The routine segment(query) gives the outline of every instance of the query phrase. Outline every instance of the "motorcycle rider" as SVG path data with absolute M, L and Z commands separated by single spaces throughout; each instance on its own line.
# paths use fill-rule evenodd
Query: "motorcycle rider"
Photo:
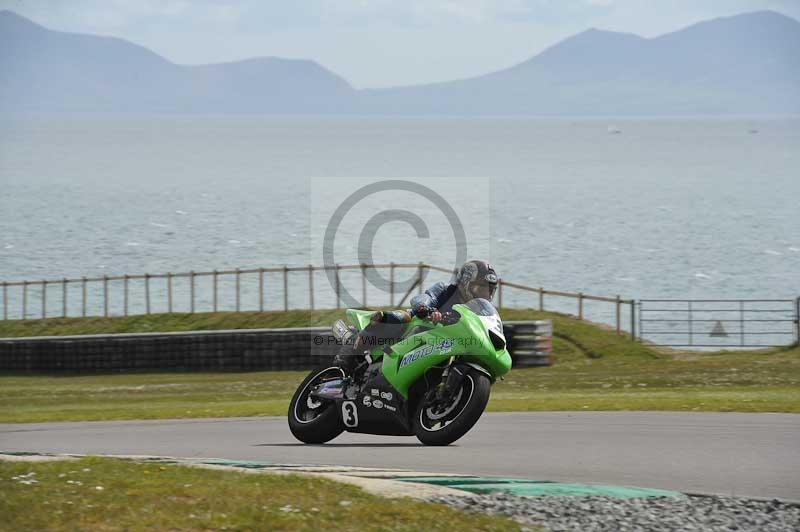
M 398 338 L 403 329 L 402 325 L 407 324 L 414 315 L 437 324 L 442 318 L 442 314 L 451 310 L 453 305 L 467 302 L 475 298 L 491 300 L 497 288 L 498 278 L 495 271 L 486 260 L 470 260 L 459 269 L 451 283 L 437 282 L 422 293 L 413 297 L 410 302 L 411 310 L 378 311 L 372 315 L 369 325 L 357 334 L 353 331 L 343 339 L 342 345 L 334 360 L 334 364 L 351 371 L 356 367 L 364 354 L 364 343 L 386 341 Z
M 498 278 L 495 271 L 487 261 L 479 260 L 472 260 L 465 263 L 459 270 L 452 284 L 447 285 L 442 282 L 438 282 L 424 292 L 411 299 L 411 313 L 422 318 L 435 318 L 430 321 L 439 322 L 442 313 L 450 311 L 453 305 L 467 302 L 475 298 L 482 298 L 491 300 L 497 288 Z

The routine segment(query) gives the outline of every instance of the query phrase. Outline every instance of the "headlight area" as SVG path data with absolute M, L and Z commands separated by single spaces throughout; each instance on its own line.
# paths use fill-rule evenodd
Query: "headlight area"
M 493 331 L 494 330 L 489 329 L 488 331 L 490 339 L 494 348 L 498 351 L 504 349 L 506 346 L 506 342 L 504 338 L 500 335 Z

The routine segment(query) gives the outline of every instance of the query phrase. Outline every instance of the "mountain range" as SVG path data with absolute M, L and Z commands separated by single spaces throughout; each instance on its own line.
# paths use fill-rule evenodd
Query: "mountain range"
M 760 11 L 705 21 L 652 39 L 630 34 L 591 29 L 568 38 L 513 67 L 472 78 L 432 84 L 382 89 L 354 89 L 346 80 L 313 61 L 265 57 L 227 63 L 191 66 L 175 64 L 143 47 L 118 38 L 52 31 L 9 11 L 0 11 L 0 112 L 24 113 L 35 112 L 245 113 L 266 114 L 445 115 L 525 115 L 570 116 L 800 114 L 800 22 L 773 11 Z

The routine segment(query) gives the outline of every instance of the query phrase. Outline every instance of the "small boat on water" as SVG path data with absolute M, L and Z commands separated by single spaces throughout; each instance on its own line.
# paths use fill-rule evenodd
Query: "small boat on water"
M 621 134 L 622 130 L 616 126 L 610 125 L 607 129 L 608 134 Z

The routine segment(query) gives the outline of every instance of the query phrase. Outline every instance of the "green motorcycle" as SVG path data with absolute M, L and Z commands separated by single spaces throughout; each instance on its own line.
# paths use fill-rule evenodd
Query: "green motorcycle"
M 511 361 L 498 312 L 488 300 L 478 298 L 463 304 L 457 304 L 436 324 L 417 317 L 411 319 L 393 342 L 363 346 L 368 353 L 363 363 L 351 372 L 334 365 L 312 371 L 299 386 L 290 403 L 288 420 L 291 433 L 301 442 L 318 444 L 329 441 L 345 431 L 369 434 L 415 436 L 423 443 L 429 445 L 448 445 L 466 434 L 481 416 L 489 399 L 491 383 L 511 370 Z M 340 341 L 350 331 L 361 331 L 370 324 L 372 311 L 349 309 L 345 312 L 352 328 L 340 320 L 333 327 L 334 336 Z

